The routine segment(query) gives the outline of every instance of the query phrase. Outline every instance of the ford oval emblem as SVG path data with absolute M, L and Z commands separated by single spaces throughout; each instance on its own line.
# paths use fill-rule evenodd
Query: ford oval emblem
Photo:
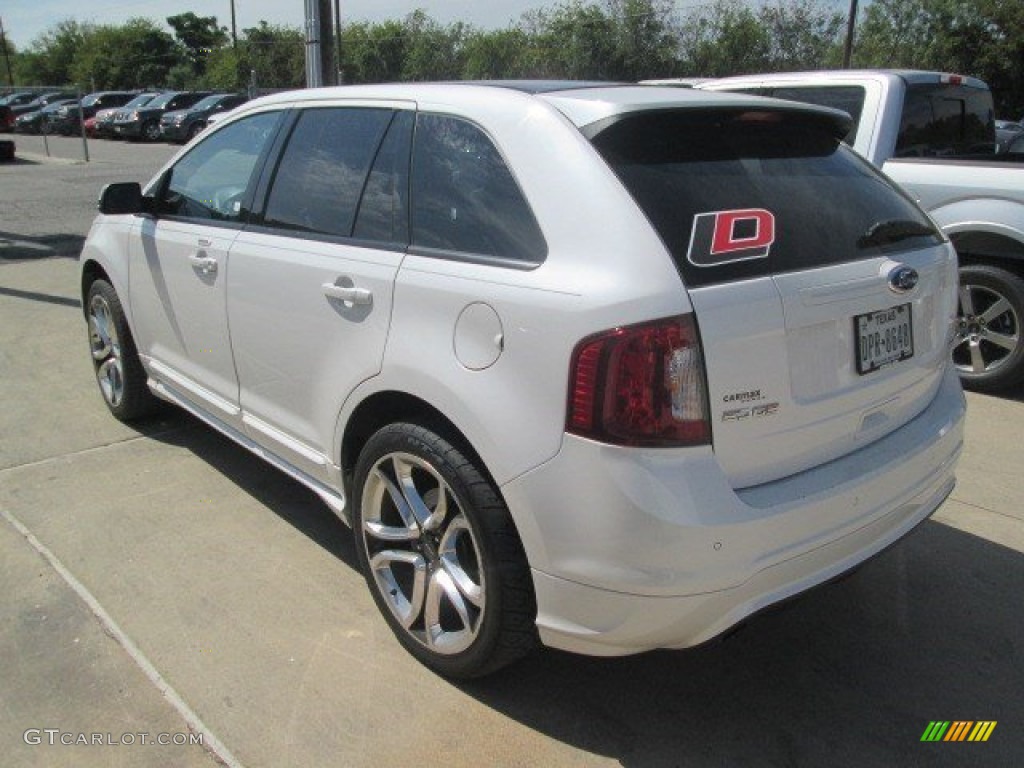
M 901 265 L 892 269 L 888 275 L 889 288 L 894 292 L 902 294 L 910 291 L 917 285 L 919 278 L 918 272 L 914 269 L 905 265 Z

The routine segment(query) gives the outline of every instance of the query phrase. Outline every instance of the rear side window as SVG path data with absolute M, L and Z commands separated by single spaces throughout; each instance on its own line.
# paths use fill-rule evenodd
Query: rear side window
M 866 95 L 863 87 L 857 86 L 833 85 L 828 86 L 794 87 L 779 87 L 772 90 L 770 95 L 776 98 L 807 103 L 834 108 L 847 112 L 853 119 L 853 126 L 843 140 L 850 145 L 854 144 Z
M 420 114 L 417 120 L 412 175 L 412 246 L 433 251 L 435 255 L 518 265 L 538 265 L 546 257 L 546 244 L 531 210 L 503 158 L 486 134 L 478 127 L 463 119 L 433 114 Z
M 901 157 L 951 156 L 995 152 L 994 110 L 991 93 L 986 90 L 950 84 L 915 84 L 907 87 L 894 156 Z
M 265 225 L 315 234 L 345 237 L 351 236 L 358 203 L 372 163 L 393 115 L 390 109 L 360 108 L 310 108 L 303 112 L 289 139 L 272 184 L 264 217 Z
M 585 132 L 659 232 L 688 286 L 693 287 L 833 264 L 940 243 L 943 238 L 914 203 L 834 136 L 832 127 L 815 116 L 760 110 L 729 110 L 678 110 L 635 114 L 590 126 Z

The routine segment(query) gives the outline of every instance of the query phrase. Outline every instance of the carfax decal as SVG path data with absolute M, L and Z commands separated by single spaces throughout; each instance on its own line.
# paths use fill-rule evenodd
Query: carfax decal
M 740 209 L 696 214 L 694 218 L 687 258 L 694 265 L 700 267 L 711 267 L 748 260 L 767 258 L 775 238 L 775 218 L 771 212 L 763 209 Z

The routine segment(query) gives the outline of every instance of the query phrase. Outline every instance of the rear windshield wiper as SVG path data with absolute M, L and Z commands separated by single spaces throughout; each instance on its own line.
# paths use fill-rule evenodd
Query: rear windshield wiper
M 919 221 L 898 219 L 875 222 L 856 242 L 857 247 L 861 249 L 885 245 L 911 238 L 929 236 L 936 237 L 937 233 L 934 227 Z

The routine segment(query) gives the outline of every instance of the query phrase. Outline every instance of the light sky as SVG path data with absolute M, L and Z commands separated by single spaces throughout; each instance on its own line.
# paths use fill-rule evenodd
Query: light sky
M 215 15 L 222 26 L 230 27 L 232 0 L 83 0 L 0 0 L 0 15 L 6 35 L 21 50 L 26 49 L 37 36 L 58 22 L 70 18 L 85 22 L 117 24 L 136 16 L 152 18 L 162 24 L 167 16 L 190 11 L 202 16 Z M 555 0 L 340 0 L 342 21 L 378 21 L 403 18 L 419 7 L 441 23 L 463 21 L 485 29 L 503 28 L 516 21 L 528 10 L 560 4 Z M 258 25 L 259 20 L 301 27 L 304 21 L 304 0 L 235 0 L 237 30 Z

